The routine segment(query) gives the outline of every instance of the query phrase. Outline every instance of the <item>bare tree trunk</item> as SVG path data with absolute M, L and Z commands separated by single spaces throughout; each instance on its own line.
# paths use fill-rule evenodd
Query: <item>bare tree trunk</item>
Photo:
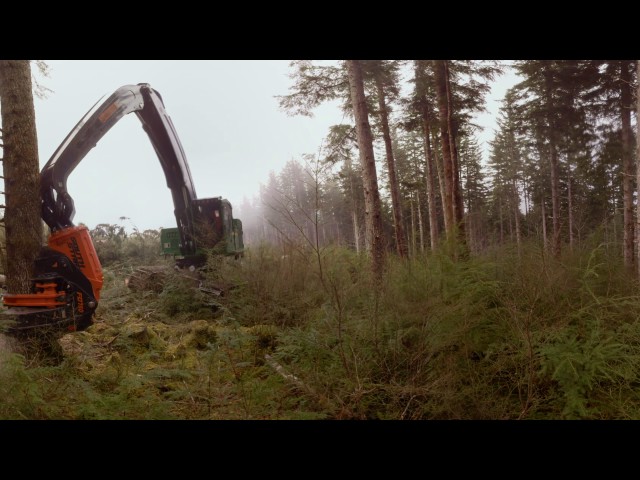
M 511 243 L 513 242 L 514 238 L 514 237 L 513 216 L 509 214 L 509 209 L 507 204 L 507 217 L 508 221 L 509 239 Z
M 378 186 L 373 145 L 373 140 L 369 121 L 360 60 L 346 60 L 349 79 L 351 99 L 356 127 L 356 131 L 362 168 L 365 203 L 365 220 L 366 236 L 369 240 L 370 252 L 372 260 L 372 271 L 374 279 L 377 283 L 381 282 L 384 270 L 385 250 L 381 212 L 381 203 Z
M 557 150 L 555 144 L 551 142 L 550 147 L 550 162 L 551 170 L 550 174 L 551 178 L 552 204 L 552 223 L 553 227 L 552 248 L 552 254 L 558 258 L 561 252 L 560 221 L 560 205 L 559 170 L 559 162 Z
M 417 190 L 416 195 L 417 199 L 418 221 L 419 234 L 420 252 L 424 254 L 424 234 L 423 219 L 421 209 L 420 193 Z
M 447 105 L 447 124 L 449 135 L 452 170 L 452 194 L 454 213 L 454 218 L 458 231 L 458 237 L 461 242 L 465 244 L 464 221 L 464 207 L 461 186 L 461 178 L 459 161 L 456 143 L 457 133 L 453 123 L 453 104 L 449 69 L 447 59 L 444 63 Z
M 556 126 L 553 119 L 548 119 L 549 135 L 549 151 L 550 171 L 552 210 L 552 216 L 553 234 L 551 247 L 553 256 L 559 257 L 561 252 L 560 210 L 559 162 L 556 140 Z M 551 80 L 548 76 L 546 79 L 546 104 L 549 109 L 553 106 L 553 96 L 551 84 Z
M 397 252 L 402 259 L 408 257 L 407 246 L 407 241 L 402 214 L 402 209 L 400 199 L 398 181 L 397 179 L 390 132 L 388 120 L 388 113 L 385 96 L 384 87 L 379 75 L 375 75 L 376 87 L 378 98 L 378 106 L 380 110 L 380 117 L 388 170 L 394 222 L 394 228 Z
M 446 235 L 448 240 L 452 240 L 453 229 L 455 225 L 455 212 L 453 184 L 453 164 L 449 131 L 448 119 L 449 115 L 448 108 L 446 78 L 446 69 L 444 60 L 433 60 L 434 73 L 439 114 L 440 131 L 442 148 L 444 184 L 444 190 L 442 199 L 445 223 Z
M 431 251 L 435 251 L 438 241 L 439 233 L 436 202 L 435 177 L 433 153 L 431 146 L 431 109 L 429 101 L 426 94 L 427 89 L 425 76 L 423 70 L 425 63 L 421 60 L 414 60 L 414 72 L 416 94 L 420 107 L 420 112 L 422 117 L 423 139 L 426 169 L 425 168 L 429 227 L 430 233 L 430 245 Z
M 574 246 L 573 223 L 574 222 L 573 215 L 572 189 L 571 165 L 568 161 L 568 190 L 567 194 L 568 198 L 568 220 L 569 242 L 569 248 L 571 252 L 573 252 Z
M 612 235 L 613 233 L 613 242 L 617 245 L 620 239 L 617 235 L 618 209 L 617 205 L 617 201 L 615 197 L 615 189 L 614 192 L 614 209 L 612 222 L 613 224 Z
M 410 245 L 411 247 L 412 253 L 415 257 L 416 249 L 415 239 L 416 235 L 415 233 L 416 231 L 416 224 L 414 206 L 414 200 L 412 195 L 410 201 L 410 208 L 411 216 L 410 214 L 411 220 L 410 218 L 411 226 L 411 232 L 412 232 Z
M 481 248 L 481 235 L 479 212 L 474 211 L 469 213 L 470 233 L 470 243 L 473 253 L 479 253 Z
M 632 146 L 631 121 L 632 98 L 631 83 L 631 75 L 629 70 L 630 64 L 625 61 L 621 61 L 620 84 L 621 89 L 620 94 L 621 102 L 620 106 L 621 122 L 622 157 L 623 177 L 622 181 L 623 189 L 623 212 L 624 234 L 623 240 L 624 244 L 624 266 L 633 271 L 634 265 L 634 231 L 633 210 L 634 206 Z
M 427 185 L 428 204 L 431 252 L 436 250 L 438 243 L 439 231 L 436 201 L 436 190 L 435 183 L 436 173 L 434 169 L 434 161 L 430 138 L 431 132 L 428 107 L 426 97 L 424 98 L 423 115 L 424 145 L 426 161 Z
M 441 155 L 441 147 L 438 143 L 438 139 L 437 134 L 434 129 L 432 132 L 432 141 L 434 156 L 434 163 L 436 167 L 436 171 L 440 196 L 441 209 L 444 209 L 443 200 L 445 194 L 445 190 L 443 168 L 443 160 Z M 444 229 L 447 230 L 447 220 L 442 212 L 443 221 L 444 225 Z
M 473 216 L 472 209 L 473 205 L 470 190 L 467 193 L 466 200 L 463 196 L 463 200 L 466 206 L 467 215 L 466 242 L 472 252 L 473 250 Z M 470 174 L 469 169 L 469 165 L 467 162 L 466 169 L 466 173 L 465 178 L 469 179 Z
M 42 245 L 43 229 L 41 216 L 40 179 L 36 127 L 30 65 L 28 60 L 0 60 L 0 96 L 3 137 L 3 165 L 5 181 L 5 200 L 6 206 L 4 218 L 5 222 L 7 265 L 7 289 L 9 293 L 30 293 L 34 262 Z
M 359 227 L 357 217 L 357 213 L 354 209 L 352 213 L 352 217 L 354 232 L 354 239 L 356 251 L 358 253 L 360 253 L 360 244 L 359 231 Z
M 355 245 L 356 253 L 360 253 L 360 247 L 361 243 L 360 238 L 360 228 L 358 218 L 357 199 L 355 193 L 355 187 L 353 184 L 352 165 L 350 157 L 345 158 L 345 164 L 349 177 L 349 181 L 351 197 L 352 220 L 354 232 L 354 241 Z
M 638 196 L 640 199 L 640 121 L 637 121 L 637 134 L 636 138 L 637 140 L 636 163 L 636 185 L 639 192 Z M 636 98 L 637 103 L 636 108 L 637 119 L 640 119 L 640 59 L 637 62 L 637 74 L 638 84 Z M 636 211 L 636 230 L 638 238 L 638 242 L 640 242 L 640 205 Z M 638 277 L 640 277 L 640 243 L 636 248 L 636 253 L 638 257 L 636 262 L 636 266 L 638 269 Z
M 504 245 L 504 227 L 503 212 L 502 203 L 502 199 L 500 196 L 499 201 L 499 214 L 500 234 L 500 245 Z
M 544 198 L 542 198 L 541 203 L 541 213 L 543 240 L 543 247 L 545 251 L 547 248 L 548 243 L 547 238 L 546 217 L 545 205 Z
M 520 200 L 517 182 L 514 178 L 512 186 L 513 188 L 514 210 L 515 228 L 517 249 L 519 255 L 521 252 L 521 237 L 520 214 Z

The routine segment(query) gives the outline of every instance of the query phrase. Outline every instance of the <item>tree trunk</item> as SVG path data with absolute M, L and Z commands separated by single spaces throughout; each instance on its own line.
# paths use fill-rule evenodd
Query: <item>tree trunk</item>
M 423 61 L 416 60 L 414 64 L 415 76 L 416 93 L 420 107 L 420 112 L 422 117 L 422 121 L 426 170 L 426 186 L 430 235 L 430 245 L 431 251 L 435 251 L 438 242 L 439 232 L 436 201 L 435 179 L 436 175 L 434 168 L 434 162 L 430 136 L 431 136 L 431 110 L 429 101 L 426 95 L 426 82 L 423 69 Z
M 381 212 L 381 203 L 378 186 L 372 135 L 368 117 L 368 111 L 365 97 L 361 63 L 357 60 L 346 60 L 350 89 L 351 101 L 353 109 L 360 159 L 362 167 L 365 208 L 365 230 L 372 261 L 372 271 L 374 280 L 380 284 L 384 272 L 385 250 Z
M 636 187 L 639 191 L 638 197 L 640 198 L 640 121 L 637 121 L 637 127 L 636 144 L 637 148 L 636 155 Z M 637 77 L 638 85 L 636 95 L 636 99 L 637 103 L 636 108 L 636 118 L 640 120 L 640 60 L 637 60 Z M 637 218 L 636 221 L 636 230 L 638 237 L 638 242 L 640 242 L 640 205 L 636 211 Z M 640 278 L 640 243 L 636 248 L 636 253 L 638 257 L 636 262 L 636 266 L 638 269 L 638 275 Z
M 513 191 L 514 210 L 515 228 L 517 250 L 519 255 L 521 254 L 521 236 L 520 213 L 520 200 L 517 182 L 514 178 L 512 185 Z
M 542 223 L 543 245 L 543 249 L 546 250 L 548 244 L 547 239 L 546 217 L 545 205 L 544 198 L 542 198 L 541 203 L 541 217 Z
M 466 243 L 472 251 L 472 227 L 473 229 L 472 220 L 472 195 L 468 188 L 466 199 L 463 195 L 463 202 L 465 206 L 467 214 L 467 221 L 466 219 L 467 228 L 465 228 L 466 232 Z M 469 167 L 468 162 L 466 166 L 466 171 L 465 178 L 468 184 L 470 176 Z M 461 179 L 461 186 L 462 184 L 462 177 Z
M 430 138 L 431 132 L 429 116 L 429 107 L 427 101 L 426 96 L 423 96 L 423 113 L 424 147 L 425 151 L 426 167 L 427 179 L 426 177 L 427 188 L 430 238 L 431 252 L 437 248 L 439 233 L 436 200 L 436 190 L 435 183 L 436 173 L 434 167 L 434 161 Z
M 623 180 L 622 178 L 623 191 L 624 255 L 623 253 L 625 267 L 632 270 L 634 266 L 634 231 L 633 212 L 634 204 L 632 148 L 631 119 L 632 99 L 630 65 L 627 61 L 621 61 L 620 87 L 621 89 L 620 94 L 621 102 L 620 106 L 621 124 L 622 156 Z
M 410 247 L 411 245 L 411 252 L 414 257 L 416 254 L 416 242 L 415 244 L 416 236 L 416 224 L 414 206 L 413 194 L 410 199 L 410 213 L 411 233 L 412 231 Z
M 345 157 L 345 163 L 346 169 L 348 173 L 349 183 L 350 196 L 352 213 L 352 219 L 354 235 L 354 241 L 355 245 L 356 253 L 360 253 L 360 226 L 358 220 L 358 204 L 355 191 L 355 187 L 353 183 L 353 173 L 351 159 L 350 157 Z
M 551 180 L 552 206 L 552 216 L 553 234 L 552 253 L 555 257 L 559 257 L 561 250 L 560 225 L 560 212 L 559 163 L 557 150 L 555 145 L 552 141 L 550 144 L 550 164 L 551 170 L 550 174 Z
M 513 243 L 514 239 L 514 233 L 513 216 L 509 214 L 509 206 L 507 203 L 507 215 L 508 223 L 509 239 L 510 243 Z
M 389 177 L 389 184 L 391 196 L 397 252 L 402 259 L 408 257 L 407 244 L 407 240 L 402 216 L 402 209 L 400 201 L 399 188 L 397 179 L 390 132 L 388 120 L 388 114 L 385 96 L 384 87 L 378 74 L 375 79 L 383 138 L 385 146 L 385 150 Z
M 568 189 L 567 193 L 568 199 L 568 222 L 569 244 L 569 250 L 573 253 L 574 246 L 573 223 L 574 222 L 573 215 L 572 185 L 571 168 L 571 164 L 572 163 L 568 162 L 568 180 L 567 178 L 568 185 Z
M 417 202 L 418 220 L 419 240 L 420 248 L 420 252 L 424 254 L 424 232 L 422 211 L 421 206 L 420 195 L 419 191 L 416 191 Z
M 34 262 L 42 245 L 43 229 L 41 215 L 40 178 L 36 128 L 30 65 L 28 60 L 0 60 L 0 97 L 3 137 L 3 162 L 5 190 L 5 224 L 7 268 L 7 289 L 9 293 L 30 293 Z
M 637 166 L 636 171 L 636 187 L 639 191 L 638 198 L 640 198 L 640 121 L 637 121 L 636 148 L 637 146 L 636 157 Z M 636 253 L 638 257 L 636 262 L 636 266 L 638 269 L 638 275 L 640 278 L 640 205 L 636 211 L 637 218 L 636 221 L 636 230 L 638 237 L 638 241 L 639 243 L 636 248 Z M 636 95 L 636 99 L 637 103 L 636 108 L 636 118 L 640 120 L 640 60 L 637 60 L 637 79 L 638 85 Z
M 433 60 L 436 91 L 438 106 L 442 149 L 444 186 L 444 190 L 442 199 L 446 233 L 447 240 L 451 240 L 455 224 L 454 203 L 452 156 L 448 120 L 449 115 L 448 110 L 445 60 Z
M 502 200 L 502 196 L 500 196 L 499 199 L 499 215 L 500 235 L 500 245 L 504 245 L 504 224 L 503 215 Z
M 454 218 L 458 231 L 459 240 L 463 243 L 465 242 L 464 223 L 464 207 L 461 186 L 461 176 L 457 148 L 456 144 L 457 134 L 453 121 L 453 105 L 448 61 L 444 60 L 447 106 L 447 124 L 449 135 L 452 170 L 452 194 L 454 213 Z
M 440 196 L 440 209 L 442 213 L 443 222 L 445 231 L 447 230 L 447 225 L 443 210 L 444 209 L 443 200 L 445 195 L 445 191 L 443 169 L 443 160 L 440 154 L 441 149 L 438 143 L 438 138 L 435 129 L 432 133 L 432 141 L 434 157 L 434 163 L 436 168 L 436 172 L 438 181 L 438 185 Z
M 550 172 L 551 191 L 552 207 L 552 216 L 553 234 L 551 247 L 553 256 L 559 257 L 561 252 L 560 212 L 560 197 L 559 174 L 559 161 L 556 140 L 556 133 L 557 129 L 553 118 L 547 118 L 549 130 L 549 150 Z M 553 95 L 551 82 L 551 78 L 547 75 L 546 80 L 546 86 L 545 99 L 547 107 L 550 110 L 553 106 Z
M 357 213 L 354 209 L 352 213 L 352 218 L 354 233 L 354 240 L 356 251 L 356 253 L 360 254 L 360 244 L 359 231 L 359 227 L 357 219 Z

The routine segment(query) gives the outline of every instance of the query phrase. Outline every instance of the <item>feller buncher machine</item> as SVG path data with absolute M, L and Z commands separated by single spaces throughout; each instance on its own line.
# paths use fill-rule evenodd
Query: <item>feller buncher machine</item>
M 185 153 L 159 93 L 147 84 L 121 86 L 103 102 L 99 100 L 76 125 L 57 149 L 41 171 L 42 218 L 50 230 L 47 245 L 43 246 L 35 262 L 31 290 L 29 294 L 4 294 L 3 301 L 5 308 L 4 313 L 12 316 L 10 331 L 22 331 L 45 327 L 54 327 L 69 331 L 80 331 L 90 326 L 99 301 L 103 280 L 102 268 L 87 227 L 74 225 L 72 221 L 75 214 L 74 202 L 66 187 L 68 176 L 95 145 L 117 122 L 129 113 L 135 112 L 155 149 L 173 199 L 177 227 L 161 230 L 162 253 L 174 256 L 178 268 L 198 267 L 205 263 L 207 250 L 220 247 L 227 255 L 241 256 L 244 249 L 241 220 L 233 218 L 230 201 L 219 197 L 198 199 Z

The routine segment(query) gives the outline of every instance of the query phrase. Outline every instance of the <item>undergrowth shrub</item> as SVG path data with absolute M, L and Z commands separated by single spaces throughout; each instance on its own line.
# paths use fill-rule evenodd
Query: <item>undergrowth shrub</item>
M 200 291 L 197 287 L 197 283 L 190 279 L 186 279 L 175 272 L 167 275 L 163 282 L 163 288 L 158 297 L 158 302 L 161 312 L 175 321 L 183 321 L 190 318 L 196 319 L 202 317 L 206 318 L 211 316 L 213 312 L 213 300 L 205 293 Z
M 564 312 L 563 320 L 554 328 L 541 332 L 538 349 L 541 357 L 540 376 L 551 382 L 549 398 L 562 419 L 601 419 L 640 418 L 637 389 L 640 370 L 640 350 L 636 335 L 639 327 L 640 297 L 637 292 L 638 284 L 604 246 L 600 244 L 574 258 L 571 267 L 577 285 L 572 302 Z
M 249 250 L 241 260 L 242 266 L 242 283 L 230 294 L 229 304 L 237 313 L 237 318 L 241 319 L 243 325 L 270 324 L 282 327 L 291 327 L 303 324 L 307 319 L 309 311 L 321 304 L 323 300 L 323 293 L 316 268 L 311 258 L 296 252 L 283 256 L 274 247 L 267 245 L 260 245 Z

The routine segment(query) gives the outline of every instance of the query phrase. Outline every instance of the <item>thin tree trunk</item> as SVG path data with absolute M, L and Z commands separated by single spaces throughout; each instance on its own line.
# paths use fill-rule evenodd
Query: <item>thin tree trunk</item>
M 6 206 L 4 218 L 5 224 L 7 265 L 6 275 L 7 289 L 9 293 L 29 293 L 31 288 L 31 280 L 35 260 L 43 243 L 43 226 L 41 218 L 40 181 L 37 138 L 30 65 L 28 60 L 0 60 L 0 97 L 3 137 L 3 165 L 5 181 L 5 202 Z
M 548 243 L 547 238 L 546 217 L 545 205 L 544 198 L 542 198 L 541 203 L 541 218 L 542 222 L 543 244 L 543 249 L 546 250 L 547 248 Z
M 436 172 L 438 181 L 438 185 L 440 194 L 440 200 L 441 210 L 445 209 L 444 208 L 443 199 L 445 194 L 445 190 L 443 168 L 443 160 L 441 154 L 441 148 L 438 142 L 437 134 L 434 129 L 432 132 L 432 142 L 434 154 L 434 161 L 436 168 Z M 445 232 L 448 226 L 446 216 L 445 218 L 444 213 L 442 210 L 442 215 L 444 226 Z
M 452 194 L 454 213 L 454 218 L 458 231 L 459 239 L 464 243 L 465 239 L 464 226 L 464 207 L 461 186 L 461 177 L 457 146 L 456 147 L 457 133 L 453 121 L 453 103 L 451 89 L 450 74 L 447 59 L 444 63 L 446 91 L 447 105 L 447 123 L 449 134 L 450 148 L 452 167 Z
M 426 95 L 426 82 L 424 72 L 424 61 L 418 60 L 414 60 L 415 82 L 416 94 L 420 107 L 420 111 L 422 118 L 423 135 L 426 169 L 426 185 L 430 239 L 430 246 L 432 252 L 436 250 L 438 242 L 439 232 L 436 201 L 435 178 L 433 152 L 431 146 L 430 105 Z
M 628 269 L 632 270 L 634 266 L 634 248 L 633 193 L 633 173 L 632 150 L 631 118 L 632 100 L 630 65 L 627 61 L 621 61 L 620 89 L 621 102 L 620 106 L 621 124 L 622 155 L 623 179 L 622 183 L 623 187 L 623 195 L 624 251 L 624 264 Z
M 637 103 L 636 108 L 636 117 L 639 121 L 637 121 L 637 133 L 636 137 L 637 141 L 636 162 L 636 187 L 638 190 L 638 197 L 640 197 L 640 60 L 637 60 L 637 73 L 638 85 L 636 95 L 636 99 Z M 640 241 L 640 205 L 636 211 L 636 230 L 639 243 Z M 640 242 L 636 247 L 636 253 L 638 257 L 636 262 L 636 266 L 638 270 L 638 276 L 640 279 Z
M 568 220 L 569 242 L 569 248 L 571 252 L 573 252 L 574 246 L 573 221 L 574 223 L 573 212 L 572 189 L 571 162 L 568 162 L 568 189 L 567 193 L 568 199 Z
M 500 245 L 504 245 L 504 226 L 503 213 L 502 202 L 502 198 L 500 195 L 499 202 L 499 214 L 500 234 Z
M 559 258 L 561 251 L 560 211 L 559 162 L 556 140 L 556 125 L 552 118 L 548 119 L 549 135 L 549 149 L 550 171 L 552 209 L 552 223 L 553 227 L 552 248 L 552 255 Z M 551 88 L 551 79 L 547 75 L 546 84 L 546 102 L 547 108 L 553 107 L 553 96 Z
M 525 212 L 525 217 L 528 217 L 530 212 L 530 194 L 528 184 L 525 177 L 523 181 L 524 198 Z
M 422 253 L 424 253 L 424 235 L 423 218 L 421 210 L 421 205 L 419 189 L 416 193 L 417 198 L 418 220 L 419 235 L 420 251 Z
M 444 186 L 444 194 L 442 199 L 446 233 L 447 240 L 451 240 L 455 224 L 453 174 L 453 164 L 449 131 L 448 118 L 449 116 L 448 109 L 445 60 L 433 60 L 435 82 L 438 104 L 443 166 Z
M 368 117 L 368 112 L 364 90 L 364 86 L 360 61 L 356 60 L 346 60 L 350 87 L 351 100 L 356 127 L 356 131 L 362 168 L 365 205 L 365 225 L 372 262 L 372 273 L 377 284 L 381 283 L 384 271 L 385 251 L 381 211 L 381 203 L 378 186 L 372 135 Z
M 479 238 L 477 213 L 475 211 L 468 211 L 469 239 L 469 247 L 471 252 L 475 254 L 479 252 L 479 245 L 478 238 Z
M 423 96 L 423 117 L 424 145 L 426 162 L 428 206 L 430 235 L 430 241 L 431 251 L 435 251 L 438 244 L 439 230 L 437 213 L 435 180 L 436 174 L 434 170 L 434 162 L 430 139 L 431 131 L 429 117 L 429 111 L 426 96 Z
M 346 157 L 345 164 L 349 178 L 349 186 L 351 201 L 352 216 L 352 220 L 354 232 L 354 241 L 355 245 L 356 253 L 360 253 L 360 228 L 358 220 L 357 198 L 355 192 L 355 187 L 353 183 L 353 172 L 352 165 L 350 157 Z
M 356 253 L 360 253 L 360 246 L 359 231 L 359 227 L 357 219 L 357 212 L 353 209 L 352 215 L 352 219 L 354 231 L 354 239 L 356 251 Z
M 415 217 L 414 200 L 412 195 L 410 199 L 411 225 L 411 231 L 412 233 L 410 246 L 411 244 L 412 255 L 414 255 L 415 257 L 416 249 L 415 239 L 416 237 L 416 222 Z
M 560 203 L 559 194 L 560 190 L 559 185 L 559 162 L 557 150 L 555 144 L 551 142 L 550 147 L 550 161 L 551 171 L 550 175 L 551 179 L 552 203 L 552 215 L 553 235 L 552 252 L 555 257 L 559 257 L 561 250 L 560 223 Z
M 394 222 L 394 228 L 397 252 L 402 259 L 408 257 L 407 246 L 407 240 L 402 215 L 402 210 L 397 179 L 388 119 L 388 114 L 385 96 L 384 87 L 379 75 L 375 75 L 376 87 L 378 99 L 378 105 L 380 112 L 380 117 L 388 170 Z
M 612 231 L 613 237 L 613 241 L 616 245 L 618 244 L 620 240 L 617 234 L 618 211 L 617 203 L 617 200 L 614 196 L 614 205 L 613 222 L 613 227 Z M 614 191 L 614 195 L 615 195 L 615 189 Z
M 516 180 L 514 178 L 512 186 L 513 188 L 514 210 L 515 225 L 516 241 L 518 253 L 520 256 L 521 250 L 521 241 L 520 210 L 520 200 L 518 188 Z
M 509 230 L 509 237 L 510 243 L 513 243 L 514 239 L 514 237 L 513 216 L 509 214 L 509 209 L 507 204 L 507 214 Z
M 474 213 L 475 205 L 472 198 L 472 194 L 475 193 L 467 189 L 466 199 L 462 198 L 465 200 L 467 216 L 466 222 L 467 226 L 465 229 L 467 233 L 467 237 L 466 241 L 469 247 L 470 251 L 475 252 L 474 245 L 475 238 L 474 225 Z M 470 167 L 468 162 L 466 166 L 466 173 L 465 177 L 467 181 L 467 185 L 469 184 L 470 174 Z

